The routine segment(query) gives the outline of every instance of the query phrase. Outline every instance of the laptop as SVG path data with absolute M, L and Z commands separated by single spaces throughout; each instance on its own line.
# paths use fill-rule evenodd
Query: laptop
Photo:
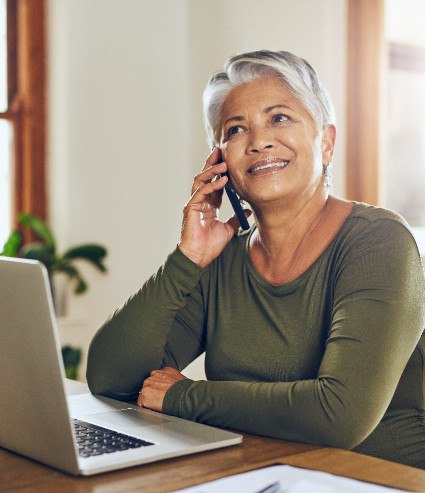
M 47 271 L 43 264 L 37 261 L 0 257 L 0 447 L 4 448 L 74 475 L 90 475 L 236 444 L 242 441 L 241 435 L 224 430 L 144 409 L 132 404 L 86 393 L 67 397 L 65 390 L 65 376 L 56 322 Z

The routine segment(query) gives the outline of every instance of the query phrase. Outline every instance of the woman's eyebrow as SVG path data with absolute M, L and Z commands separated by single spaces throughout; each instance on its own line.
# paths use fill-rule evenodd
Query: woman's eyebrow
M 283 109 L 287 109 L 291 110 L 292 109 L 288 106 L 284 104 L 277 104 L 275 105 L 269 106 L 265 108 L 264 113 L 268 113 L 274 110 L 274 109 L 278 109 L 282 108 Z
M 242 116 L 232 116 L 224 121 L 222 125 L 224 126 L 229 122 L 233 121 L 238 122 L 243 121 L 246 119 Z
M 285 109 L 292 110 L 292 108 L 284 104 L 276 104 L 267 107 L 262 111 L 266 114 L 267 114 L 276 109 Z M 240 122 L 245 120 L 245 117 L 236 115 L 228 118 L 224 121 L 222 125 L 225 126 L 227 123 L 232 122 Z

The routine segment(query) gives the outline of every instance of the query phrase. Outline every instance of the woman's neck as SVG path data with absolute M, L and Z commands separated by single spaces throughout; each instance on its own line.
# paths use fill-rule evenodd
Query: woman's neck
M 294 202 L 287 206 L 275 206 L 266 210 L 254 210 L 257 226 L 257 230 L 253 241 L 260 243 L 264 249 L 272 258 L 278 256 L 281 250 L 288 252 L 288 247 L 296 247 L 320 219 L 327 205 L 329 197 L 327 192 L 323 192 L 322 194 L 314 195 L 303 201 Z
M 251 258 L 257 270 L 270 282 L 274 284 L 282 284 L 296 278 L 310 266 L 320 255 L 332 240 L 348 215 L 352 208 L 351 204 L 331 196 L 312 199 L 302 207 L 295 208 L 291 211 L 280 212 L 279 217 L 270 216 L 261 218 L 256 229 L 251 238 L 249 249 Z

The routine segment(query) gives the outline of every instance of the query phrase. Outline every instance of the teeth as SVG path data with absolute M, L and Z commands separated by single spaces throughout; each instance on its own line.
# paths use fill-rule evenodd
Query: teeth
M 289 164 L 289 161 L 281 161 L 277 162 L 269 163 L 262 165 L 258 166 L 249 170 L 250 173 L 252 173 L 266 169 L 272 168 L 285 167 Z

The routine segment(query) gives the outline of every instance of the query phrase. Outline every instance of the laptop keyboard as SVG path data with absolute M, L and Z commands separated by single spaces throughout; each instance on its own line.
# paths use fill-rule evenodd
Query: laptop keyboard
M 77 440 L 79 455 L 82 457 L 89 457 L 142 447 L 154 445 L 153 443 L 136 438 L 76 419 L 72 419 Z

